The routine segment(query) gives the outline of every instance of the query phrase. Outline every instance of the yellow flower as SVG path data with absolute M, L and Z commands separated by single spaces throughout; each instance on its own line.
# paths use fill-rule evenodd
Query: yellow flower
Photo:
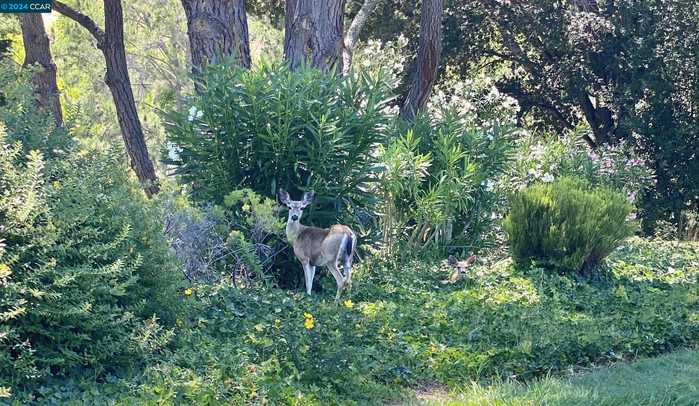
M 186 288 L 184 291 L 184 295 L 187 296 L 191 296 L 193 294 L 193 290 L 190 288 Z
M 60 182 L 58 181 L 54 181 L 53 180 L 52 185 L 54 188 L 55 189 L 59 189 L 60 187 Z
M 0 386 L 0 398 L 9 398 L 12 396 L 11 392 L 11 388 L 7 387 L 4 387 Z
M 5 278 L 9 276 L 12 273 L 10 268 L 7 264 L 1 263 L 0 264 L 0 278 Z
M 314 319 L 312 318 L 306 318 L 304 322 L 304 327 L 309 330 L 314 328 Z
M 182 327 L 184 323 L 183 322 L 182 320 L 178 319 L 176 320 L 176 324 L 178 327 Z
M 343 302 L 343 305 L 348 309 L 352 309 L 354 305 L 352 301 L 353 300 L 347 300 Z
M 314 328 L 314 319 L 313 315 L 307 312 L 305 312 L 304 315 L 305 320 L 304 321 L 304 327 L 309 330 Z

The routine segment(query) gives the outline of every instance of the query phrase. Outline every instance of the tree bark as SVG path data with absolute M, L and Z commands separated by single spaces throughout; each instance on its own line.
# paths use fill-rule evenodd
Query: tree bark
M 585 140 L 591 148 L 595 148 L 600 145 L 607 143 L 611 140 L 611 136 L 614 129 L 613 118 L 610 110 L 604 107 L 596 107 L 593 105 L 587 92 L 582 92 L 578 97 L 581 109 L 586 119 L 592 130 L 594 136 L 594 140 L 585 134 L 584 135 Z
M 344 9 L 346 0 L 286 0 L 286 7 L 284 56 L 291 69 L 296 70 L 305 64 L 324 71 L 331 71 L 342 72 L 342 51 L 344 44 L 343 36 L 344 24 Z
M 135 103 L 130 80 L 124 45 L 123 20 L 123 13 L 121 0 L 104 0 L 105 27 L 104 31 L 89 17 L 67 6 L 58 0 L 53 3 L 56 11 L 77 22 L 91 33 L 97 42 L 97 48 L 101 50 L 104 56 L 106 64 L 106 72 L 105 81 L 112 94 L 122 135 L 130 161 L 130 165 L 135 172 L 146 194 L 150 197 L 159 191 L 158 179 L 152 162 L 149 156 L 140 120 Z
M 401 117 L 408 121 L 412 120 L 417 112 L 425 106 L 437 77 L 442 48 L 442 30 L 443 0 L 423 0 L 421 12 L 420 27 L 420 34 L 417 65 L 415 75 L 400 112 Z
M 244 0 L 181 0 L 186 15 L 192 63 L 192 71 L 195 76 L 201 74 L 206 65 L 218 63 L 221 57 L 233 57 L 237 64 L 250 69 L 251 63 L 247 18 Z
M 44 26 L 43 20 L 40 14 L 30 13 L 19 15 L 23 38 L 25 54 L 24 66 L 29 66 L 38 64 L 41 69 L 35 76 L 33 85 L 37 96 L 37 104 L 41 107 L 46 109 L 52 112 L 57 127 L 63 127 L 63 115 L 60 101 L 60 97 L 56 79 L 56 66 L 53 61 L 51 53 L 49 39 Z
M 344 37 L 343 60 L 343 74 L 348 74 L 351 68 L 353 57 L 353 50 L 359 38 L 359 35 L 369 18 L 371 14 L 381 0 L 365 0 L 362 6 L 352 21 L 348 30 Z

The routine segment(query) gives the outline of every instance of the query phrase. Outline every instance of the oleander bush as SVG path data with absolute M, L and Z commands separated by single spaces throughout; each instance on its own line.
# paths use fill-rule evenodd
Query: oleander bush
M 513 158 L 508 173 L 508 179 L 505 186 L 512 193 L 539 182 L 550 182 L 557 178 L 565 176 L 584 179 L 592 185 L 609 187 L 626 195 L 629 201 L 637 206 L 642 206 L 642 196 L 655 186 L 655 174 L 643 157 L 634 152 L 630 145 L 623 142 L 613 145 L 602 145 L 593 150 L 581 140 L 580 133 L 586 128 L 579 128 L 573 133 L 563 137 L 538 134 L 529 134 L 520 138 L 517 147 L 517 153 Z
M 593 187 L 583 181 L 564 177 L 549 183 L 535 184 L 512 196 L 510 212 L 504 222 L 513 258 L 518 261 L 539 260 L 566 271 L 579 272 L 593 269 L 626 238 L 632 235 L 636 228 L 636 224 L 628 219 L 633 207 L 622 194 L 604 187 Z
M 365 220 L 374 200 L 367 186 L 371 182 L 377 160 L 374 149 L 387 140 L 386 127 L 392 118 L 386 108 L 393 97 L 385 75 L 362 74 L 338 78 L 309 68 L 293 73 L 284 64 L 262 65 L 252 71 L 225 65 L 209 66 L 202 78 L 202 91 L 186 100 L 186 110 L 167 113 L 168 129 L 168 147 L 166 162 L 172 166 L 180 181 L 187 186 L 194 200 L 222 204 L 229 193 L 239 189 L 248 188 L 264 197 L 275 198 L 278 187 L 289 190 L 293 198 L 300 198 L 301 191 L 315 190 L 317 198 L 304 219 L 325 227 L 338 221 L 353 225 Z
M 497 179 L 503 175 L 513 148 L 513 136 L 516 128 L 506 124 L 490 126 L 486 129 L 475 125 L 471 117 L 453 108 L 446 108 L 432 115 L 422 114 L 410 126 L 398 125 L 396 131 L 399 135 L 385 147 L 380 148 L 382 167 L 376 188 L 381 210 L 380 222 L 384 245 L 391 251 L 402 249 L 416 255 L 425 255 L 431 252 L 472 252 L 487 245 L 489 235 L 497 222 L 497 214 L 502 208 L 496 184 Z

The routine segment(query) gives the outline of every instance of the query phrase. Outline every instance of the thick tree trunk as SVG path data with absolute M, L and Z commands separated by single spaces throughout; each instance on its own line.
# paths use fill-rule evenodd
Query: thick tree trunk
M 585 91 L 578 96 L 580 107 L 586 119 L 592 130 L 594 137 L 594 141 L 586 134 L 582 134 L 585 140 L 591 148 L 595 148 L 600 145 L 607 143 L 611 140 L 613 131 L 614 129 L 613 118 L 610 110 L 604 107 L 595 107 L 592 103 L 589 96 Z
M 33 84 L 37 95 L 38 105 L 52 112 L 55 120 L 56 126 L 61 127 L 63 124 L 63 116 L 60 102 L 60 98 L 56 80 L 56 68 L 51 55 L 49 39 L 44 26 L 43 20 L 40 14 L 30 13 L 19 15 L 23 38 L 25 54 L 24 66 L 29 66 L 37 64 L 42 70 L 35 75 Z
M 443 0 L 423 0 L 421 12 L 420 27 L 420 33 L 417 66 L 413 80 L 401 109 L 400 116 L 406 120 L 412 120 L 417 112 L 425 106 L 437 77 L 442 48 L 442 28 Z
M 381 0 L 365 0 L 362 6 L 352 21 L 344 39 L 343 58 L 343 74 L 349 73 L 352 64 L 353 54 L 353 50 L 359 38 L 361 31 L 365 25 L 373 11 Z
M 344 20 L 344 9 L 346 0 L 286 0 L 286 7 L 284 57 L 292 70 L 296 70 L 304 64 L 325 71 L 331 71 L 342 72 L 342 59 Z
M 195 75 L 200 74 L 206 65 L 219 62 L 219 58 L 232 56 L 241 67 L 250 68 L 251 64 L 247 18 L 244 0 L 181 0 L 187 18 L 188 32 L 192 62 L 192 70 Z
M 104 0 L 105 30 L 101 30 L 91 18 L 67 6 L 59 1 L 54 1 L 54 10 L 76 21 L 90 32 L 97 41 L 97 46 L 102 52 L 105 59 L 107 72 L 104 80 L 112 94 L 115 105 L 123 139 L 130 159 L 130 163 L 147 195 L 151 196 L 159 192 L 159 185 L 153 164 L 149 156 L 139 116 L 136 107 L 130 81 L 124 45 L 123 22 L 123 13 L 121 0 Z

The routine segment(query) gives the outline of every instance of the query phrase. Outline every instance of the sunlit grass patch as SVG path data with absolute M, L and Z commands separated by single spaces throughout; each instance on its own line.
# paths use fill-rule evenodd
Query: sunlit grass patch
M 439 392 L 434 395 L 421 393 L 411 404 L 467 406 L 476 405 L 520 406 L 529 405 L 596 405 L 623 406 L 630 405 L 667 406 L 699 405 L 699 350 L 678 352 L 673 354 L 652 359 L 646 359 L 631 363 L 622 363 L 610 367 L 594 369 L 588 372 L 574 374 L 567 377 L 549 377 L 527 384 L 508 382 L 490 385 L 471 383 L 459 388 L 451 393 Z

